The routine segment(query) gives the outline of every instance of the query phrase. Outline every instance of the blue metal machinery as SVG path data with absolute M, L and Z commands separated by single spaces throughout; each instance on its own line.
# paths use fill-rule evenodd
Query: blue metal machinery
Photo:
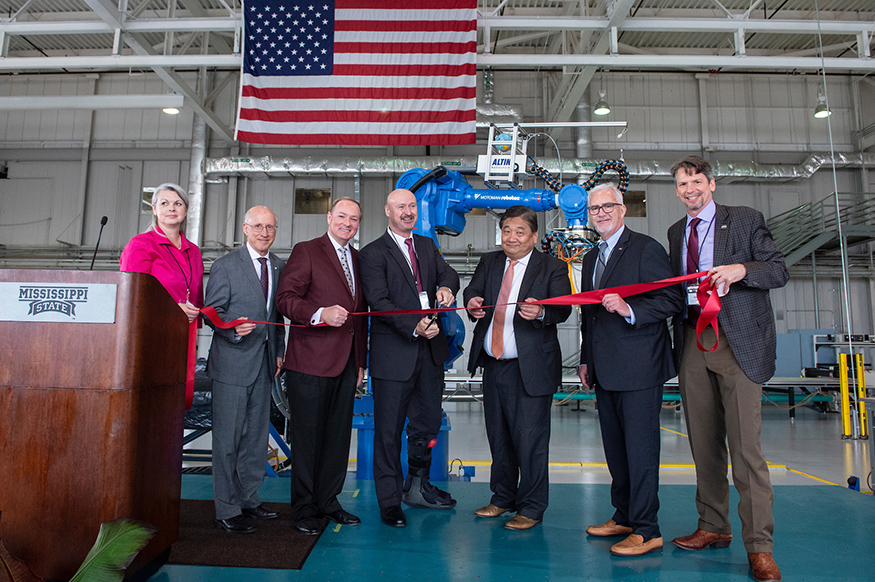
M 415 192 L 418 201 L 419 213 L 416 229 L 418 234 L 436 239 L 436 234 L 460 235 L 466 224 L 466 215 L 475 208 L 504 209 L 520 204 L 541 212 L 559 208 L 564 212 L 568 226 L 572 228 L 586 226 L 586 212 L 587 190 L 578 184 L 565 185 L 557 193 L 549 189 L 537 188 L 524 190 L 510 189 L 476 189 L 470 186 L 460 172 L 446 170 L 442 165 L 432 170 L 416 168 L 405 172 L 396 183 L 396 188 L 403 188 Z
M 486 183 L 490 185 L 496 176 L 489 171 L 496 161 L 507 162 L 499 165 L 509 167 L 500 175 L 509 186 L 478 189 L 471 187 L 460 172 L 446 170 L 442 165 L 430 170 L 418 168 L 407 171 L 397 180 L 396 187 L 414 191 L 418 204 L 417 234 L 431 237 L 439 247 L 437 234 L 456 236 L 462 233 L 466 224 L 466 215 L 475 208 L 504 209 L 517 205 L 525 206 L 539 212 L 560 208 L 565 216 L 567 227 L 548 231 L 542 242 L 543 251 L 569 262 L 579 258 L 597 242 L 597 234 L 586 226 L 588 192 L 597 182 L 606 170 L 615 170 L 619 175 L 619 188 L 623 193 L 628 186 L 629 176 L 625 165 L 619 161 L 606 161 L 598 166 L 585 184 L 581 185 L 575 183 L 563 186 L 531 158 L 505 153 L 517 139 L 494 139 L 490 131 L 490 143 L 496 143 L 494 155 L 488 155 L 481 165 L 488 167 L 485 173 Z M 465 335 L 464 325 L 458 314 L 454 312 L 441 314 L 451 353 L 445 365 L 447 370 L 461 354 Z M 520 189 L 513 187 L 514 177 L 519 174 L 533 174 L 545 180 L 549 188 Z M 518 170 L 520 161 L 526 163 L 525 173 Z

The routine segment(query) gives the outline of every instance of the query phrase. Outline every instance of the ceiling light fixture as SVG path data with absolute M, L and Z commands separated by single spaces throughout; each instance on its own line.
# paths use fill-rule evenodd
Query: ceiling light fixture
M 604 90 L 599 90 L 599 99 L 594 108 L 593 113 L 600 116 L 607 115 L 611 110 L 608 104 L 605 99 L 606 93 Z
M 814 117 L 819 119 L 829 117 L 831 113 L 826 104 L 826 96 L 822 93 L 818 93 L 818 104 L 814 111 Z
M 175 107 L 167 107 L 162 110 L 165 114 L 172 115 L 176 115 L 180 113 L 179 109 Z

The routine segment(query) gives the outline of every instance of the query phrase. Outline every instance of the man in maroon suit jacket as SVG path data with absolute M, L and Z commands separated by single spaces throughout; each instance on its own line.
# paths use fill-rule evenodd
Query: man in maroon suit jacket
M 356 234 L 361 216 L 361 206 L 352 198 L 340 198 L 334 202 L 327 216 L 328 232 L 321 237 L 296 244 L 281 278 L 277 295 L 277 309 L 294 323 L 311 326 L 291 330 L 283 367 L 286 371 L 290 412 L 292 469 L 291 488 L 292 516 L 296 529 L 308 535 L 319 535 L 323 518 L 345 525 L 359 525 L 359 518 L 344 510 L 336 498 L 342 489 L 347 469 L 355 389 L 362 381 L 366 363 L 367 317 L 348 317 L 349 312 L 367 311 L 359 274 L 358 252 L 348 244 Z

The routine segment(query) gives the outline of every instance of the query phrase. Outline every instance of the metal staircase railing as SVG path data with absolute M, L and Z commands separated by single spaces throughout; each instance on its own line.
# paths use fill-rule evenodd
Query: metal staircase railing
M 839 193 L 832 194 L 817 202 L 806 204 L 771 218 L 767 222 L 777 245 L 784 254 L 787 267 L 821 247 L 838 239 L 838 222 L 836 218 L 836 196 L 838 196 L 842 229 L 845 236 L 863 239 L 875 237 L 875 193 Z

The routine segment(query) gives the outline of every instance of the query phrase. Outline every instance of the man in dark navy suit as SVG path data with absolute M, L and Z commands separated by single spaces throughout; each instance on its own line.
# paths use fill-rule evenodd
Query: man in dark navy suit
M 669 332 L 666 320 L 682 310 L 682 293 L 677 285 L 626 298 L 614 293 L 606 294 L 600 304 L 584 306 L 581 316 L 582 343 L 579 376 L 583 385 L 595 389 L 599 420 L 607 464 L 612 477 L 611 498 L 615 511 L 611 519 L 602 524 L 589 526 L 586 533 L 596 536 L 628 536 L 611 547 L 614 555 L 637 556 L 660 550 L 664 545 L 657 521 L 660 441 L 659 419 L 664 382 L 675 375 Z M 624 220 L 626 210 L 621 193 L 612 183 L 595 187 L 589 194 L 588 211 L 595 229 L 601 237 L 598 246 L 584 256 L 581 286 L 582 291 L 656 281 L 672 277 L 667 251 L 656 240 L 625 227 Z
M 451 509 L 456 503 L 449 493 L 437 488 L 429 482 L 432 449 L 441 426 L 441 404 L 444 382 L 443 364 L 450 357 L 446 337 L 439 319 L 415 314 L 376 316 L 371 317 L 369 370 L 374 398 L 374 480 L 382 521 L 390 526 L 405 527 L 406 518 L 400 504 L 433 509 Z M 412 234 L 417 218 L 416 196 L 408 190 L 399 189 L 389 193 L 385 208 L 390 226 L 384 235 L 364 247 L 360 253 L 361 277 L 366 300 L 372 311 L 416 310 L 451 305 L 459 288 L 459 276 L 444 260 L 432 239 Z M 406 418 L 410 420 L 407 427 L 409 475 L 404 480 L 400 458 L 401 436 Z
M 463 294 L 471 318 L 477 321 L 467 368 L 473 375 L 477 367 L 483 367 L 484 414 L 492 458 L 490 485 L 493 494 L 489 504 L 475 511 L 478 517 L 493 518 L 515 510 L 517 514 L 504 525 L 509 530 L 528 530 L 541 522 L 548 503 L 548 465 L 552 396 L 561 383 L 561 355 L 556 326 L 571 314 L 571 306 L 542 306 L 531 302 L 571 294 L 567 264 L 533 249 L 538 239 L 537 218 L 534 211 L 521 205 L 507 208 L 500 221 L 502 250 L 484 254 Z

